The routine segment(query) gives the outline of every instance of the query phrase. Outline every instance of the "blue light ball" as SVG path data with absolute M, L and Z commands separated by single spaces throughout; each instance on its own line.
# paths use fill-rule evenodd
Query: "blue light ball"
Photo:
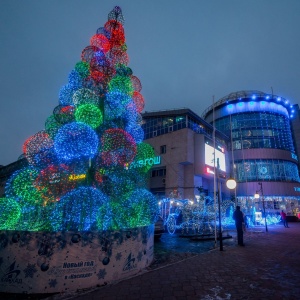
M 78 122 L 74 122 L 65 125 L 59 129 L 54 141 L 54 147 L 57 157 L 63 161 L 69 161 L 74 159 L 85 158 L 90 158 L 94 157 L 97 152 L 99 140 L 97 135 L 93 129 L 89 126 L 83 123 Z

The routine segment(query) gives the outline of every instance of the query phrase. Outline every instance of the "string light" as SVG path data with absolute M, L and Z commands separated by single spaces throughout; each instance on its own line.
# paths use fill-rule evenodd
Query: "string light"
M 98 145 L 98 137 L 94 130 L 89 126 L 83 123 L 72 122 L 61 127 L 55 137 L 54 146 L 55 152 L 59 159 L 64 161 L 81 158 L 83 159 L 90 158 L 94 157 L 97 151 Z
M 76 109 L 75 116 L 77 122 L 81 122 L 86 124 L 93 128 L 96 128 L 100 126 L 100 125 L 103 121 L 103 116 L 101 111 L 97 106 L 89 104 L 85 104 L 80 106 Z
M 28 138 L 23 145 L 23 152 L 28 162 L 29 166 L 17 171 L 8 179 L 5 189 L 6 198 L 0 198 L 0 230 L 57 231 L 90 231 L 129 228 L 148 225 L 155 222 L 157 211 L 157 200 L 146 188 L 150 164 L 138 165 L 137 161 L 154 157 L 154 150 L 150 145 L 143 143 L 144 133 L 141 127 L 141 112 L 144 108 L 144 100 L 140 92 L 142 87 L 140 81 L 128 66 L 129 60 L 123 25 L 124 19 L 120 7 L 116 6 L 108 15 L 108 20 L 103 27 L 98 28 L 96 33 L 90 40 L 90 45 L 84 48 L 81 54 L 81 59 L 69 73 L 67 83 L 59 90 L 59 102 L 45 122 L 45 129 Z
M 0 215 L 0 230 L 13 230 L 15 225 L 18 221 L 20 217 L 21 213 L 21 209 L 19 203 L 13 199 L 9 198 L 0 198 L 0 208 L 1 206 Z

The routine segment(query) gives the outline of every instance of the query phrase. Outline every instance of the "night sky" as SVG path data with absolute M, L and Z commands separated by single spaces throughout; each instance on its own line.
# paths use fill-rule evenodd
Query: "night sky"
M 117 5 L 122 8 L 125 19 L 125 32 L 130 60 L 129 64 L 135 76 L 139 77 L 143 86 L 142 93 L 146 102 L 145 111 L 151 111 L 187 107 L 200 115 L 212 103 L 232 92 L 247 90 L 257 90 L 281 96 L 289 100 L 292 105 L 300 102 L 300 0 L 153 0 L 149 1 L 137 0 L 86 0 L 0 0 L 0 165 L 6 165 L 15 161 L 22 152 L 22 145 L 26 139 L 44 128 L 45 121 L 58 104 L 58 96 L 60 88 L 67 83 L 68 74 L 80 59 L 81 51 L 86 47 L 98 28 L 103 26 L 107 19 L 108 13 Z

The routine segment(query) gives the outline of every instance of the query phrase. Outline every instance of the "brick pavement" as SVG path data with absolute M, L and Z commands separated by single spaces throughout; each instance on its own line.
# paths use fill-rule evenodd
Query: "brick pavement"
M 205 300 L 220 299 L 218 300 L 228 299 L 232 300 L 239 299 L 270 299 L 274 300 L 281 299 L 300 299 L 300 222 L 298 223 L 290 223 L 290 228 L 285 228 L 281 225 L 269 226 L 269 233 L 248 231 L 245 236 L 245 247 L 233 246 L 225 246 L 222 252 L 218 248 L 208 252 L 200 254 L 183 261 L 151 271 L 146 271 L 142 274 L 117 283 L 95 289 L 83 294 L 65 295 L 63 299 L 74 299 L 78 300 L 91 299 L 113 300 L 118 299 L 162 299 L 167 300 L 178 299 L 187 300 L 192 299 Z

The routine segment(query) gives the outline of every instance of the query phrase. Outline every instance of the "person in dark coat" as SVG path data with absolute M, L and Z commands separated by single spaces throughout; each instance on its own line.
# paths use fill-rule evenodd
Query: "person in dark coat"
M 287 216 L 286 213 L 282 210 L 280 214 L 281 216 L 281 218 L 283 222 L 284 227 L 289 228 L 287 220 Z
M 238 245 L 241 246 L 245 246 L 243 240 L 243 230 L 244 220 L 244 216 L 241 210 L 240 211 L 240 206 L 236 206 L 236 209 L 233 214 L 233 219 L 235 220 L 236 230 L 237 228 Z

